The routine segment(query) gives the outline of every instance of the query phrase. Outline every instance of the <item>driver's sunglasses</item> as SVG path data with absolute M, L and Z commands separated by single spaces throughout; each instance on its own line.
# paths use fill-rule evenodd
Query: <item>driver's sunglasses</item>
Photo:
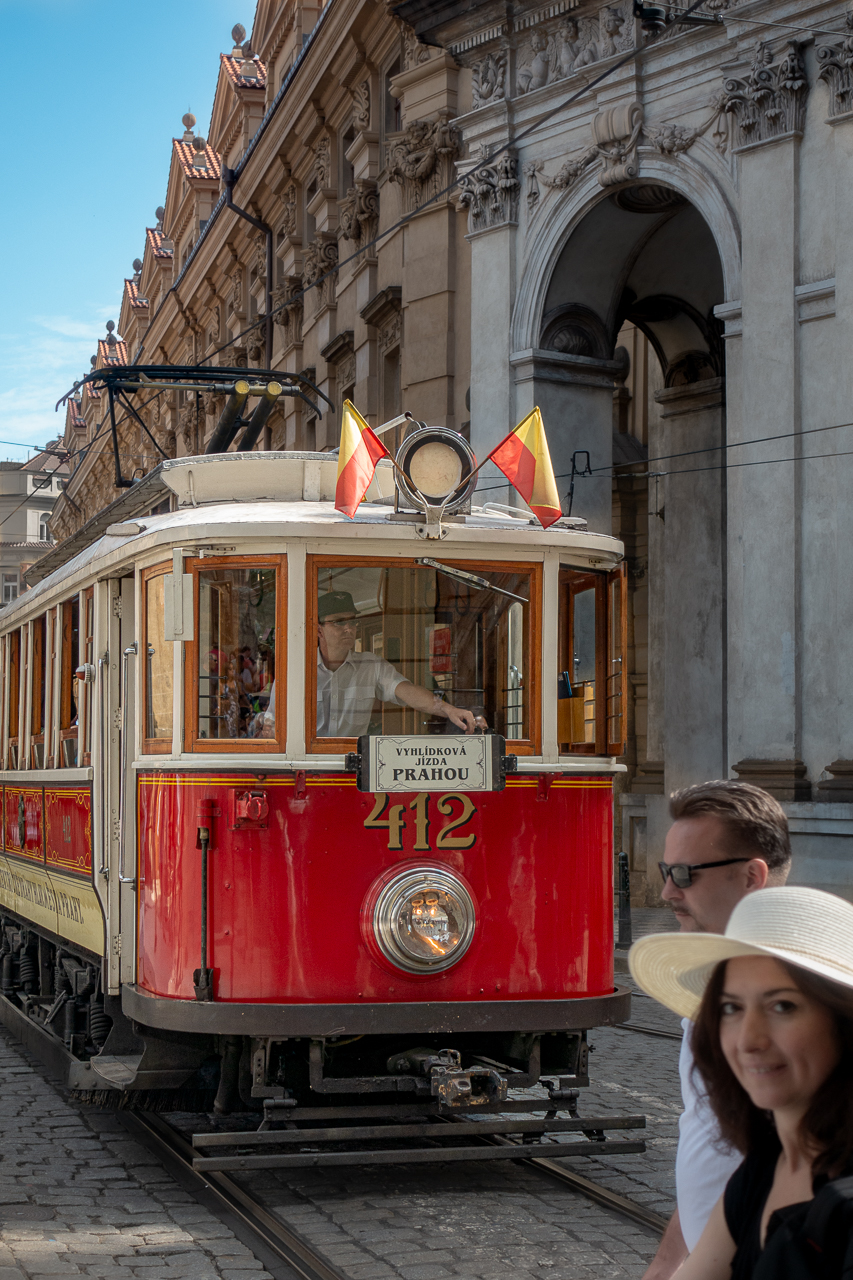
M 749 862 L 752 858 L 735 858 L 701 864 L 688 865 L 684 864 L 668 864 L 664 862 L 657 862 L 665 886 L 667 877 L 671 877 L 674 885 L 681 889 L 688 888 L 693 882 L 693 871 L 709 869 L 740 863 Z
M 321 622 L 320 625 L 327 626 L 331 626 L 339 629 L 343 629 L 347 628 L 352 629 L 356 629 L 357 625 L 357 619 L 345 619 L 343 620 L 329 620 Z

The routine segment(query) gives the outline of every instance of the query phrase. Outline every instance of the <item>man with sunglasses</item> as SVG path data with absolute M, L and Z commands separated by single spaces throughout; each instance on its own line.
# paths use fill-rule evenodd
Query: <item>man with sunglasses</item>
M 658 864 L 663 880 L 662 899 L 672 909 L 681 931 L 723 933 L 732 910 L 743 897 L 764 887 L 784 884 L 790 871 L 791 855 L 787 818 L 780 804 L 768 793 L 752 785 L 733 780 L 702 783 L 674 793 L 669 800 L 672 825 L 666 837 L 663 861 Z M 684 1110 L 680 1118 L 676 1170 L 677 1209 L 665 1231 L 657 1253 L 642 1280 L 668 1280 L 698 1241 L 713 1207 L 742 1158 L 736 1151 L 719 1150 L 717 1125 L 709 1106 L 694 1084 L 689 1020 L 683 1019 L 684 1034 L 679 1065 Z

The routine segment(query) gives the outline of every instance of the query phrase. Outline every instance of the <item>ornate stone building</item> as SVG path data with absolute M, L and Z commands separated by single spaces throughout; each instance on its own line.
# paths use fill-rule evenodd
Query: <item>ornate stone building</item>
M 626 539 L 631 568 L 631 746 L 617 834 L 630 854 L 638 900 L 657 895 L 656 871 L 671 789 L 709 777 L 739 776 L 765 786 L 788 805 L 801 880 L 853 893 L 853 716 L 849 485 L 853 447 L 849 350 L 853 308 L 853 251 L 847 229 L 853 173 L 853 20 L 841 0 L 704 0 L 693 25 L 667 19 L 668 4 L 635 18 L 633 0 L 402 0 L 330 0 L 324 8 L 294 0 L 259 0 L 250 42 L 238 27 L 219 67 L 208 138 L 197 136 L 191 115 L 173 144 L 166 199 L 125 290 L 119 326 L 126 348 L 107 338 L 96 358 L 259 366 L 266 360 L 265 315 L 272 312 L 272 366 L 311 377 L 336 405 L 350 395 L 374 425 L 406 407 L 418 418 L 464 430 L 481 456 L 536 403 L 543 409 L 556 471 L 573 513 Z M 61 537 L 116 494 L 98 397 L 86 391 L 67 419 L 66 440 L 92 442 L 55 509 L 54 530 Z M 162 395 L 142 411 L 152 437 L 169 455 L 202 449 L 220 406 Z M 289 400 L 270 421 L 265 447 L 323 449 L 337 445 L 339 418 Z M 157 450 L 137 423 L 121 424 L 124 474 L 152 465 Z M 505 497 L 496 477 L 483 474 L 491 498 Z

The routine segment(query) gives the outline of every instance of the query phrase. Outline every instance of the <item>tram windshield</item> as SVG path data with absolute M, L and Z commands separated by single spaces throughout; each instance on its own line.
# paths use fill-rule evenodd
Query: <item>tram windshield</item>
M 442 562 L 425 558 L 416 564 L 385 564 L 315 560 L 311 616 L 316 638 L 316 661 L 308 666 L 315 688 L 308 705 L 316 704 L 315 739 L 355 738 L 362 734 L 453 734 L 485 730 L 519 741 L 531 737 L 533 593 L 539 582 L 532 567 Z

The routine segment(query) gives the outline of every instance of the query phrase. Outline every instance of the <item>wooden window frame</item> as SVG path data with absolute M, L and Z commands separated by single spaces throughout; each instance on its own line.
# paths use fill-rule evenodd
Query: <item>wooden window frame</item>
M 569 743 L 567 749 L 558 734 L 558 751 L 562 756 L 621 756 L 626 750 L 627 684 L 627 570 L 624 563 L 612 572 L 561 564 L 559 579 L 559 618 L 560 636 L 573 636 L 573 622 L 570 603 L 573 577 L 578 586 L 585 582 L 584 590 L 595 588 L 595 734 L 593 743 Z M 621 611 L 619 646 L 621 655 L 622 742 L 608 741 L 610 688 L 609 672 L 611 637 L 610 592 L 614 581 L 621 581 L 620 599 Z M 574 668 L 569 665 L 570 677 L 574 677 Z M 559 668 L 563 670 L 563 659 L 561 655 Z
M 57 700 L 57 629 L 62 605 L 49 610 L 47 614 L 46 635 L 47 658 L 46 663 L 46 686 L 44 740 L 44 768 L 49 769 L 55 768 L 56 728 L 57 717 L 55 711 Z
M 287 554 L 188 557 L 184 564 L 193 579 L 193 596 L 194 640 L 186 642 L 186 657 L 184 675 L 184 753 L 237 754 L 256 755 L 284 753 L 286 737 L 287 683 Z M 276 570 L 276 636 L 275 673 L 276 695 L 276 736 L 271 739 L 202 739 L 197 736 L 199 683 L 198 660 L 199 628 L 199 570 L 242 567 L 261 569 L 272 568 Z
M 608 602 L 607 612 L 606 660 L 608 669 L 605 701 L 606 707 L 607 751 L 610 756 L 620 756 L 626 753 L 627 747 L 628 673 L 628 615 L 627 564 L 623 561 L 618 568 L 607 575 Z M 610 655 L 613 645 L 611 599 L 611 592 L 614 587 L 618 590 L 620 599 L 619 637 L 618 642 L 620 669 L 617 674 L 609 670 L 611 660 Z M 611 720 L 610 703 L 614 696 L 620 698 L 621 736 L 618 740 L 610 737 Z M 612 682 L 615 682 L 615 692 L 611 692 Z
M 316 575 L 319 568 L 329 566 L 333 567 L 420 568 L 414 557 L 325 555 L 320 553 L 306 555 L 306 627 L 305 734 L 306 754 L 344 754 L 354 750 L 357 739 L 352 737 L 316 737 L 316 653 L 318 642 L 318 624 L 315 605 L 318 580 Z M 507 739 L 507 751 L 517 755 L 541 755 L 542 730 L 541 719 L 541 677 L 542 673 L 541 630 L 543 565 L 541 561 L 493 561 L 446 558 L 446 565 L 473 572 L 498 572 L 529 573 L 531 584 L 526 642 L 531 668 L 526 677 L 531 691 L 528 723 L 533 735 L 527 739 Z
M 76 740 L 78 744 L 77 759 L 78 764 L 80 745 L 79 737 L 80 719 L 79 690 L 77 704 L 77 725 L 71 725 L 72 693 L 79 657 L 81 618 L 80 595 L 63 602 L 58 611 L 61 630 L 60 661 L 59 714 L 59 743 L 57 768 L 74 767 L 64 765 L 64 741 Z M 73 651 L 73 609 L 77 603 L 77 656 Z
M 16 628 L 8 635 L 9 653 L 8 707 L 7 718 L 7 753 L 5 764 L 8 769 L 20 767 L 20 710 L 21 628 Z M 11 761 L 11 750 L 13 746 L 18 754 L 14 765 Z
M 81 714 L 79 718 L 83 736 L 78 746 L 78 753 L 82 745 L 81 763 L 85 767 L 91 766 L 92 760 L 93 694 L 94 682 L 84 681 L 78 691 L 78 698 Z M 82 618 L 80 624 L 81 648 L 81 662 L 95 666 L 94 645 L 95 616 L 94 599 L 94 588 L 90 587 L 81 593 Z M 89 629 L 89 608 L 91 604 L 91 633 Z
M 172 755 L 174 732 L 174 723 L 169 738 L 150 738 L 146 736 L 148 696 L 148 630 L 147 585 L 152 579 L 172 573 L 173 566 L 171 561 L 165 561 L 141 571 L 141 624 L 140 628 L 141 642 L 140 652 L 142 657 L 141 686 L 141 753 L 145 755 Z M 203 563 L 208 563 L 206 558 Z
M 32 635 L 32 661 L 28 664 L 30 691 L 30 714 L 28 752 L 30 769 L 44 769 L 46 765 L 44 749 L 45 745 L 45 720 L 48 710 L 48 700 L 46 682 L 47 675 L 48 623 L 48 614 L 44 613 L 31 621 Z M 40 765 L 35 762 L 33 749 L 41 745 L 43 759 Z M 42 711 L 42 694 L 44 698 L 44 708 Z

